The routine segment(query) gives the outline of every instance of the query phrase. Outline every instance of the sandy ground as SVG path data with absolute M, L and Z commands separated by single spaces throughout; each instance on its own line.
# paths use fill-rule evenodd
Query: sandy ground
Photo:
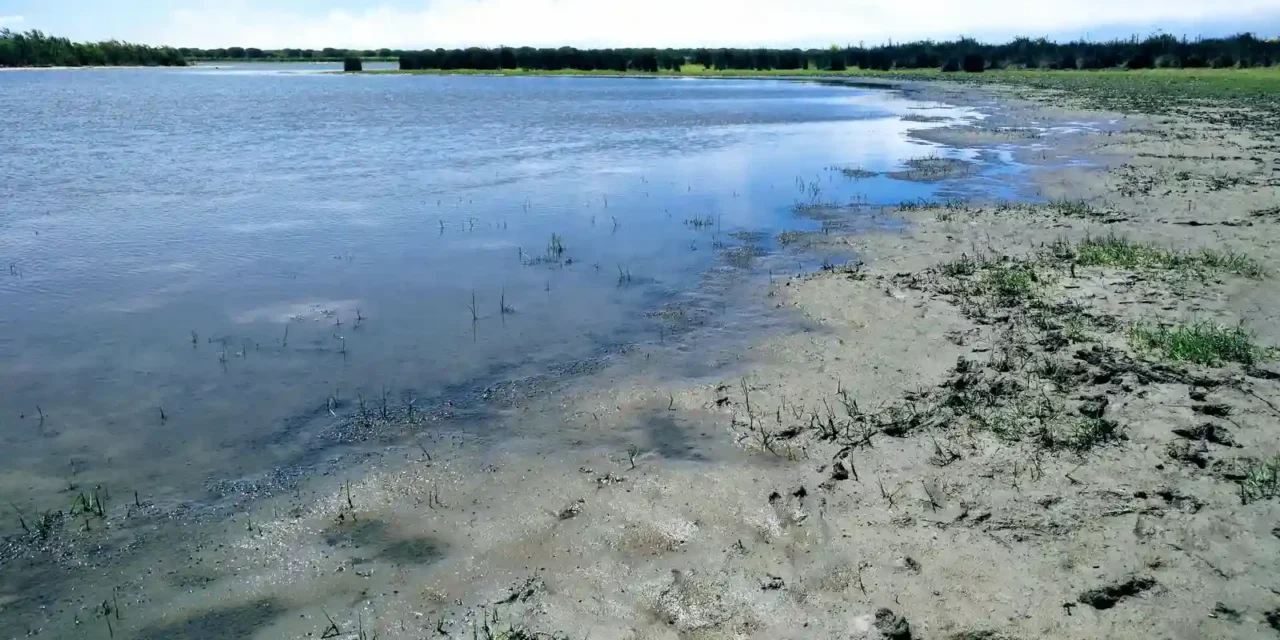
M 83 608 L 84 633 L 111 634 L 139 638 L 380 638 L 547 637 L 673 640 L 724 638 L 1248 638 L 1280 635 L 1280 486 L 1269 463 L 1280 453 L 1280 371 L 1266 346 L 1280 344 L 1280 212 L 1280 149 L 1246 135 L 1198 122 L 1074 113 L 982 93 L 948 90 L 945 99 L 999 109 L 979 127 L 928 131 L 930 139 L 1015 149 L 1026 164 L 1086 163 L 1025 173 L 1026 189 L 1053 201 L 1044 205 L 938 204 L 878 213 L 909 222 L 895 230 L 810 235 L 798 244 L 854 251 L 862 263 L 776 280 L 759 294 L 804 319 L 807 330 L 769 339 L 734 357 L 733 374 L 694 382 L 606 374 L 547 402 L 563 411 L 552 442 L 517 443 L 472 457 L 432 456 L 433 443 L 375 463 L 363 477 L 320 479 L 315 492 L 275 498 L 209 536 L 181 568 L 132 580 L 120 602 Z M 1177 361 L 1134 343 L 1131 326 L 1192 321 L 1246 326 L 1261 347 L 1252 363 Z M 1252 260 L 1125 266 L 1087 264 L 1081 242 L 1112 235 L 1182 251 L 1234 251 Z M 1110 122 L 1103 132 L 1042 136 L 1040 128 L 1077 121 Z

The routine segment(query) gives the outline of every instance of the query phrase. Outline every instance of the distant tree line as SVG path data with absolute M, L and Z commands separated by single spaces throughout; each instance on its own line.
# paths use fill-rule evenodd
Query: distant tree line
M 1165 34 L 1105 42 L 1080 41 L 1057 43 L 1044 39 L 1018 38 L 1003 44 L 986 44 L 967 38 L 943 42 L 928 41 L 872 46 L 854 46 L 819 49 L 740 49 L 712 48 L 658 49 L 641 48 L 599 49 L 508 47 L 408 51 L 385 48 L 373 50 L 229 47 L 212 49 L 155 47 L 120 42 L 76 43 L 34 31 L 18 33 L 0 29 L 0 66 L 183 65 L 189 60 L 344 61 L 355 58 L 398 59 L 401 69 L 476 70 L 525 69 L 533 70 L 640 71 L 678 70 L 687 63 L 715 70 L 792 70 L 811 69 L 841 71 L 851 68 L 874 70 L 937 68 L 946 71 L 978 71 L 1008 68 L 1038 68 L 1057 69 L 1242 67 L 1280 65 L 1280 39 L 1263 40 L 1247 33 L 1229 37 L 1188 40 Z
M 76 43 L 64 38 L 49 36 L 37 30 L 33 30 L 23 33 L 0 28 L 0 67 L 55 66 L 183 66 L 187 62 L 178 50 L 168 47 L 158 47 L 114 41 L 91 43 Z
M 1058 43 L 1043 39 L 1019 38 L 1004 44 L 986 44 L 967 38 L 946 42 L 925 41 L 867 47 L 834 47 L 827 49 L 599 49 L 507 47 L 397 52 L 401 69 L 478 70 L 521 69 L 540 70 L 654 71 L 680 68 L 683 64 L 695 64 L 717 70 L 789 70 L 812 69 L 841 71 L 852 68 L 875 70 L 938 68 L 944 71 L 980 71 L 996 68 L 1034 68 L 1057 69 L 1241 67 L 1280 65 L 1280 40 L 1263 40 L 1247 33 L 1225 38 L 1188 40 L 1165 35 L 1106 42 L 1081 41 Z

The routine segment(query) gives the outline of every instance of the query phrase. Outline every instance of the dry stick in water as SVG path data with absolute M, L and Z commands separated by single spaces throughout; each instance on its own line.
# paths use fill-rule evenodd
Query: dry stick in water
M 26 523 L 22 513 L 20 509 L 13 502 L 9 502 L 10 506 L 12 507 L 19 518 L 20 524 L 24 531 L 28 534 L 32 533 L 31 532 Z
M 329 623 L 329 625 L 322 633 L 321 638 L 333 638 L 338 636 L 342 633 L 339 627 L 323 607 L 322 606 L 322 611 Z
M 927 497 L 930 503 L 931 508 L 935 512 L 938 510 L 939 504 L 936 498 L 934 497 L 927 484 L 924 480 L 921 480 L 922 486 Z

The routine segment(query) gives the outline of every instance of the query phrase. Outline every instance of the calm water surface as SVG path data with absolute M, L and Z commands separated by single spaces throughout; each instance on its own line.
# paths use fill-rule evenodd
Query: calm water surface
M 885 172 L 923 154 L 973 155 L 908 140 L 906 114 L 974 117 L 962 110 L 919 104 L 891 92 L 778 81 L 362 76 L 317 73 L 328 66 L 243 65 L 217 68 L 0 73 L 0 490 L 19 502 L 60 490 L 78 477 L 126 488 L 144 484 L 153 495 L 197 496 L 213 480 L 252 475 L 313 449 L 332 397 L 348 409 L 358 394 L 440 402 L 455 393 L 538 373 L 636 341 L 653 340 L 661 329 L 648 312 L 699 287 L 708 270 L 726 268 L 720 253 L 753 232 L 761 248 L 773 249 L 776 232 L 816 226 L 792 211 L 798 201 L 891 203 L 975 187 L 1011 168 L 996 161 L 966 180 L 928 184 L 878 178 L 853 181 L 827 169 L 837 165 Z M 528 264 L 545 255 L 553 233 L 561 240 L 563 265 Z

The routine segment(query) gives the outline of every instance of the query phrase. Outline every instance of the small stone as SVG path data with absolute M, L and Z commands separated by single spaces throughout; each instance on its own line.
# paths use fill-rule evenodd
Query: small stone
M 1280 608 L 1277 608 L 1270 611 L 1265 614 L 1265 618 L 1268 624 L 1275 630 L 1280 631 Z

